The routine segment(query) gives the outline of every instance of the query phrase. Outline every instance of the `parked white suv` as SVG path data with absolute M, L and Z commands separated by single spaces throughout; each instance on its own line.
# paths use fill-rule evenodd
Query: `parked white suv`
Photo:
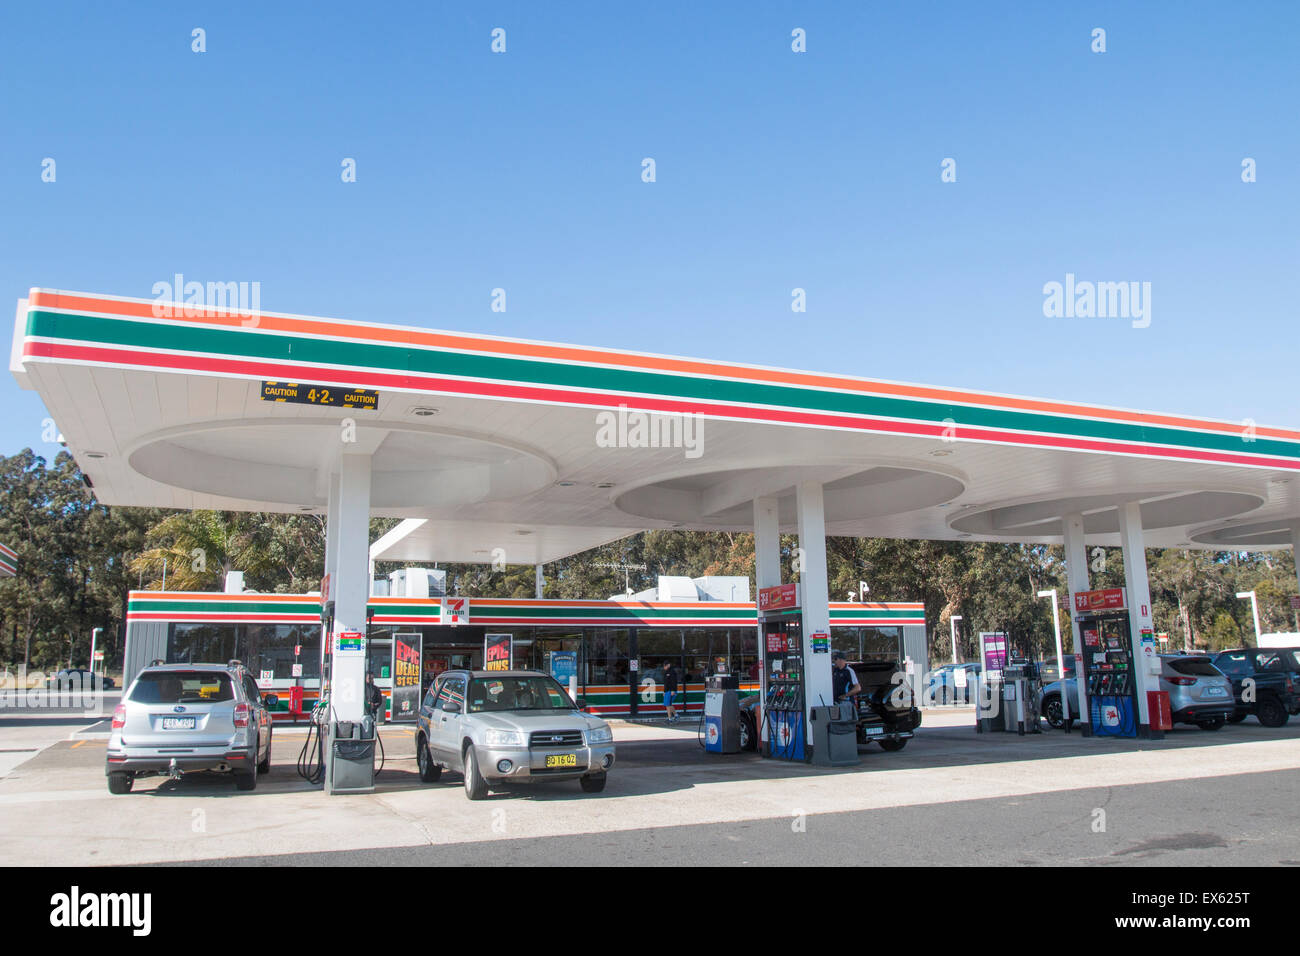
M 478 671 L 459 670 L 442 673 L 426 694 L 419 713 L 416 740 L 418 769 L 423 782 L 437 782 L 444 768 L 462 772 L 468 799 L 481 799 L 495 786 L 511 783 L 578 779 L 585 793 L 601 792 L 605 786 L 607 773 L 615 761 L 615 749 L 609 724 L 599 718 L 582 712 L 556 680 L 548 675 L 529 671 Z
M 137 676 L 114 711 L 105 760 L 109 791 L 119 795 L 130 791 L 135 777 L 167 773 L 174 778 L 191 771 L 212 770 L 231 771 L 239 790 L 254 790 L 257 774 L 269 771 L 271 759 L 271 720 L 269 710 L 251 675 L 238 660 L 223 664 L 194 664 L 150 665 Z

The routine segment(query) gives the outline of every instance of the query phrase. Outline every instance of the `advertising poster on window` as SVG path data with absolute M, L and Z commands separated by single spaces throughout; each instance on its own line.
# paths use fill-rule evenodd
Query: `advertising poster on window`
M 551 675 L 566 689 L 570 686 L 570 682 L 577 674 L 577 653 L 573 651 L 553 651 L 550 656 L 550 665 Z
M 421 694 L 421 683 L 420 664 L 422 657 L 422 635 L 418 633 L 399 633 L 393 635 L 393 657 L 391 673 L 392 682 L 391 699 L 391 720 L 395 722 L 414 721 L 418 712 Z
M 984 680 L 1000 681 L 1007 660 L 1007 635 L 1002 632 L 980 632 L 980 638 L 982 650 Z
M 491 671 L 509 671 L 512 666 L 512 649 L 513 638 L 511 634 L 489 634 L 485 634 L 484 670 Z

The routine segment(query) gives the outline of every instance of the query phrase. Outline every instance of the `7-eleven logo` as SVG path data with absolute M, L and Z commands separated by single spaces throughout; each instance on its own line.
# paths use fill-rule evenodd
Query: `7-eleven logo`
M 443 610 L 446 619 L 444 623 L 455 625 L 463 623 L 467 624 L 469 619 L 469 599 L 461 597 L 451 597 L 444 599 Z

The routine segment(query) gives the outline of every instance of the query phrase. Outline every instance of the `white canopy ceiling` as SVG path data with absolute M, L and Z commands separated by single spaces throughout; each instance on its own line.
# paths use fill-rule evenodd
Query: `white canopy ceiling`
M 1060 541 L 1060 516 L 1082 511 L 1091 540 L 1116 545 L 1116 504 L 1139 499 L 1149 546 L 1276 547 L 1290 544 L 1280 530 L 1300 521 L 1300 431 L 1260 428 L 1243 435 L 1238 424 L 798 372 L 266 313 L 249 326 L 222 315 L 158 318 L 150 301 L 36 291 L 19 305 L 11 367 L 20 384 L 39 393 L 101 501 L 116 505 L 282 511 L 324 511 L 330 474 L 344 448 L 372 453 L 372 513 L 425 521 L 384 548 L 384 559 L 489 561 L 498 547 L 509 564 L 548 561 L 645 528 L 750 529 L 753 497 L 776 495 L 783 527 L 794 528 L 793 487 L 801 479 L 825 482 L 828 534 L 943 539 Z M 355 409 L 262 400 L 262 381 L 289 378 L 379 391 L 376 409 Z M 642 428 L 637 408 L 678 429 Z M 655 434 L 678 447 L 642 447 Z M 1230 531 L 1236 524 L 1255 530 L 1239 540 Z

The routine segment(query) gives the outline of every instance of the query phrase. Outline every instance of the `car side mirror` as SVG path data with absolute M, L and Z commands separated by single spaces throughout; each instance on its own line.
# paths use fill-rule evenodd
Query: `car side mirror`
M 268 708 L 273 708 L 279 704 L 278 696 L 271 694 L 266 694 L 263 699 L 264 705 Z
M 585 697 L 578 696 L 580 697 L 575 698 L 575 702 L 578 709 L 582 711 L 586 711 L 587 706 L 587 702 Z
M 460 713 L 460 705 L 457 703 L 448 701 L 444 704 L 442 709 L 446 713 L 456 714 Z

